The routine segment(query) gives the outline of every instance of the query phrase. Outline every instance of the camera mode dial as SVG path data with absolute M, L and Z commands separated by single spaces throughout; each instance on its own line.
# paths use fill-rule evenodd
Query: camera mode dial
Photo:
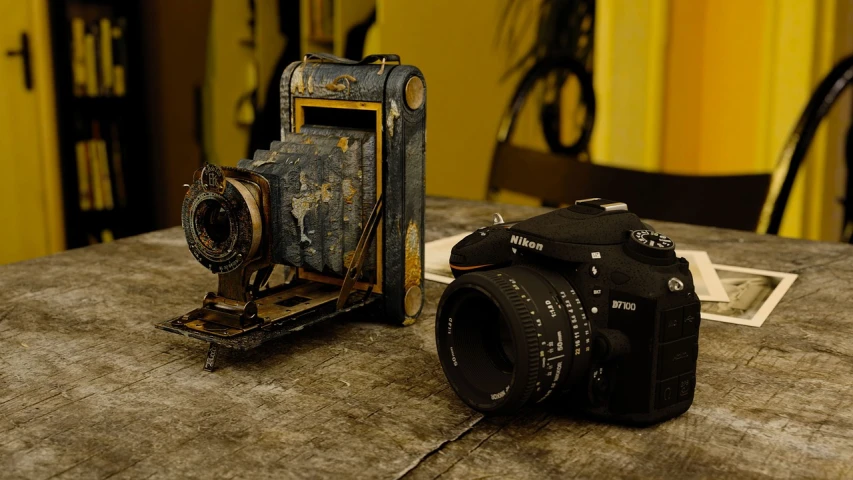
M 670 258 L 673 254 L 675 247 L 674 242 L 667 236 L 651 230 L 634 230 L 629 232 L 629 238 L 627 246 L 629 251 L 647 257 L 651 257 L 655 259 L 661 259 Z

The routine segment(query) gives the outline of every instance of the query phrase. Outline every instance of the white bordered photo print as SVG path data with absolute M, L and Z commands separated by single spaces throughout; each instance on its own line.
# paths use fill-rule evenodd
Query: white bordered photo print
M 722 265 L 714 265 L 717 275 L 728 293 L 729 301 L 720 303 L 710 302 L 703 302 L 701 316 L 702 320 L 712 320 L 756 327 L 761 326 L 797 278 L 796 274 L 769 271 Z
M 449 260 L 453 246 L 472 232 L 467 232 L 425 243 L 425 268 L 424 273 L 425 279 L 445 284 L 451 283 L 454 279 L 452 272 L 449 265 Z
M 711 260 L 706 251 L 688 250 L 676 250 L 677 256 L 684 257 L 689 263 L 689 267 L 694 280 L 694 287 L 697 295 L 701 301 L 722 302 L 729 302 L 729 297 L 723 284 L 718 276 Z

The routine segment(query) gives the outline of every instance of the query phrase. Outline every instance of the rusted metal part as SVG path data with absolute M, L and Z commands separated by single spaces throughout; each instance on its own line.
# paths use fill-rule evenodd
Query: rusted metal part
M 373 240 L 383 212 L 383 200 L 381 196 L 377 201 L 371 214 L 368 220 L 346 273 L 336 306 L 338 310 L 344 308 L 354 285 L 357 280 L 361 275 L 361 269 L 366 255 L 367 247 Z
M 381 296 L 376 294 L 362 295 L 360 299 L 351 302 L 345 309 L 339 311 L 335 309 L 334 299 L 313 309 L 297 313 L 264 326 L 241 332 L 231 336 L 224 336 L 208 331 L 188 328 L 178 321 L 181 317 L 155 324 L 155 328 L 206 342 L 215 344 L 226 349 L 241 350 L 247 350 L 255 348 L 264 343 L 301 330 L 309 326 L 346 315 L 353 311 L 358 311 L 360 318 L 371 317 L 380 305 Z
M 256 299 L 244 302 L 210 293 L 204 299 L 203 306 L 171 321 L 172 326 L 190 329 L 221 337 L 231 337 L 286 320 L 290 317 L 308 312 L 327 303 L 334 302 L 339 295 L 339 288 L 316 282 L 299 281 L 295 284 L 265 292 Z
M 218 355 L 220 348 L 216 343 L 210 343 L 205 363 L 203 368 L 205 371 L 212 372 L 216 369 L 217 365 L 217 361 Z
M 415 285 L 408 288 L 404 300 L 405 312 L 408 320 L 411 319 L 411 322 L 404 321 L 404 324 L 409 325 L 415 321 L 423 305 L 424 300 L 423 291 L 420 285 Z
M 406 104 L 410 109 L 415 110 L 419 109 L 423 105 L 425 97 L 424 92 L 424 85 L 422 80 L 418 76 L 413 76 L 406 82 L 405 93 Z

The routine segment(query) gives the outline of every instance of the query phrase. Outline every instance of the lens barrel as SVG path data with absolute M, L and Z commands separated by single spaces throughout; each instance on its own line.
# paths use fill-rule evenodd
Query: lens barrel
M 528 404 L 541 402 L 562 392 L 582 378 L 589 365 L 591 353 L 591 325 L 574 288 L 564 277 L 554 272 L 530 265 L 516 265 L 505 268 L 464 274 L 449 285 L 440 301 L 436 318 L 436 337 L 439 358 L 448 381 L 459 396 L 472 408 L 489 413 L 510 413 Z
M 200 181 L 194 182 L 186 194 L 182 209 L 182 223 L 190 251 L 199 262 L 214 273 L 226 273 L 234 270 L 252 260 L 258 251 L 261 242 L 264 222 L 259 203 L 260 191 L 258 185 L 231 178 L 223 178 L 221 182 L 213 187 Z

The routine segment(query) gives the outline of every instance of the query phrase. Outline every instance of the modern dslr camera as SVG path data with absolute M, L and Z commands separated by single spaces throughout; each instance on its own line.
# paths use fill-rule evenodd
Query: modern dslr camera
M 218 347 L 243 350 L 355 309 L 393 323 L 409 325 L 419 317 L 423 304 L 423 266 L 425 126 L 426 93 L 423 75 L 417 68 L 400 64 L 398 55 L 372 55 L 358 62 L 323 54 L 312 54 L 286 68 L 281 77 L 281 138 L 265 150 L 257 150 L 252 159 L 241 160 L 235 168 L 208 165 L 196 172 L 182 205 L 182 224 L 190 251 L 201 264 L 220 277 L 218 290 L 205 296 L 201 307 L 156 327 L 211 343 L 205 369 L 213 369 Z M 274 286 L 270 280 L 277 265 L 286 268 L 284 279 Z
M 622 203 L 600 199 L 587 199 L 567 208 L 559 209 L 512 225 L 499 224 L 479 229 L 462 240 L 451 250 L 450 265 L 456 278 L 444 292 L 437 310 L 436 335 L 439 358 L 450 385 L 470 407 L 486 413 L 509 413 L 526 405 L 545 401 L 577 409 L 597 417 L 623 423 L 648 424 L 670 419 L 686 411 L 693 401 L 701 308 L 686 259 L 676 257 L 673 241 L 645 224 Z

